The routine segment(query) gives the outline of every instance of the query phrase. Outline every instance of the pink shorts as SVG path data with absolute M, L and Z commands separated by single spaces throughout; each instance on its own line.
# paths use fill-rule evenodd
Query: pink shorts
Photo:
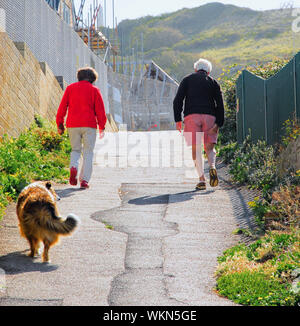
M 214 126 L 216 119 L 214 116 L 205 114 L 192 114 L 185 117 L 184 122 L 185 127 L 184 130 L 184 135 L 186 142 L 188 146 L 196 145 L 199 141 L 199 135 L 197 138 L 197 133 L 204 132 L 204 145 L 209 143 L 213 144 L 217 144 L 218 133 L 212 134 L 206 134 Z

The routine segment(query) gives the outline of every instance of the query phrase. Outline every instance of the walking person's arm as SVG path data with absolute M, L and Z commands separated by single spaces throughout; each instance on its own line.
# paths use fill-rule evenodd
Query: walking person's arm
M 104 136 L 104 133 L 105 127 L 107 120 L 104 103 L 101 93 L 99 89 L 95 89 L 96 94 L 95 97 L 95 115 L 96 113 L 97 120 L 99 127 L 99 132 L 100 138 L 101 140 Z
M 65 127 L 64 129 L 64 124 L 65 116 L 66 116 L 69 104 L 69 89 L 67 88 L 64 94 L 57 112 L 56 119 L 57 129 L 59 134 L 61 135 L 64 133 Z
M 224 124 L 225 114 L 223 96 L 222 91 L 220 86 L 216 81 L 215 88 L 215 93 L 216 111 L 216 123 L 219 128 L 221 128 Z
M 215 86 L 214 98 L 216 105 L 216 122 L 212 129 L 211 128 L 208 132 L 208 134 L 214 134 L 218 133 L 219 129 L 224 125 L 225 116 L 224 103 L 222 91 L 220 86 L 215 80 L 215 83 L 214 88 Z
M 176 124 L 176 128 L 180 133 L 182 130 L 182 119 L 183 103 L 186 96 L 186 79 L 184 79 L 180 84 L 176 95 L 173 102 L 174 117 Z

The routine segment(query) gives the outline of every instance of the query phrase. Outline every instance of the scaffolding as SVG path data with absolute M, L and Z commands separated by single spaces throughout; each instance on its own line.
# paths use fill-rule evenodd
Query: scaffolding
M 77 12 L 75 7 L 74 0 L 45 0 L 51 8 L 57 12 L 66 23 L 73 27 L 76 32 L 89 48 L 96 54 L 102 58 L 106 64 L 111 54 L 113 57 L 112 63 L 115 72 L 116 68 L 116 57 L 119 53 L 117 30 L 114 33 L 116 36 L 112 42 L 109 38 L 104 35 L 103 30 L 108 30 L 103 24 L 101 17 L 104 13 L 105 8 L 98 4 L 98 0 L 94 0 L 92 5 L 88 8 L 87 7 L 86 0 L 81 0 L 79 8 Z M 84 16 L 84 12 L 88 9 L 87 16 Z
M 113 62 L 114 72 L 116 69 L 116 57 L 119 53 L 119 51 L 117 36 L 113 43 L 109 38 L 109 35 L 105 36 L 103 31 L 109 31 L 103 24 L 101 20 L 101 15 L 105 14 L 106 8 L 101 6 L 101 4 L 98 4 L 98 0 L 94 0 L 88 11 L 87 16 L 88 17 L 84 17 L 84 9 L 86 5 L 86 0 L 81 0 L 80 6 L 77 14 L 75 20 L 75 30 L 77 33 L 92 51 L 95 52 L 98 56 L 102 57 L 103 61 L 107 63 L 110 55 L 112 54 L 113 58 Z

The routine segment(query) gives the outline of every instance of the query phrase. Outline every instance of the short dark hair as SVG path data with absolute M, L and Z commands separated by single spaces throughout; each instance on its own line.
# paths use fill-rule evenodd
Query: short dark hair
M 94 68 L 90 67 L 83 67 L 85 68 L 80 68 L 77 72 L 77 77 L 78 81 L 81 81 L 86 80 L 90 82 L 91 83 L 93 83 L 98 80 L 98 74 Z

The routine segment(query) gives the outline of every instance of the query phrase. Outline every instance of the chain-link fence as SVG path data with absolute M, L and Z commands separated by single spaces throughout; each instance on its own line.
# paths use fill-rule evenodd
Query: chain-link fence
M 173 109 L 172 105 L 178 86 L 171 83 L 164 83 L 158 80 L 135 76 L 134 77 L 115 73 L 110 70 L 108 71 L 109 95 L 109 99 L 110 109 L 117 121 L 120 120 L 127 125 L 130 130 L 163 130 L 175 128 Z

